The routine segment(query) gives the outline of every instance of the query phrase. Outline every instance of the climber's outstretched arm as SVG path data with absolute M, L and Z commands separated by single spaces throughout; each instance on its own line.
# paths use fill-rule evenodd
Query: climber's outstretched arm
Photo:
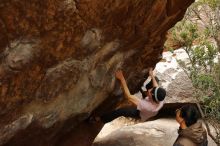
M 130 91 L 129 90 L 125 79 L 121 70 L 118 70 L 116 73 L 116 78 L 120 80 L 121 86 L 122 87 L 126 98 L 130 101 L 136 105 L 138 105 L 139 101 L 139 100 L 135 95 L 131 95 Z
M 159 87 L 158 83 L 157 82 L 153 73 L 153 68 L 150 68 L 149 71 L 149 75 L 151 78 L 152 79 L 153 87 Z

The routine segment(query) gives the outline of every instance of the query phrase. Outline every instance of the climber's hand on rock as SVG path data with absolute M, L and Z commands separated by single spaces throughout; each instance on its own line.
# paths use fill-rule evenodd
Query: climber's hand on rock
M 149 75 L 152 76 L 154 75 L 153 70 L 153 68 L 151 66 L 149 69 Z
M 116 70 L 115 77 L 120 80 L 124 79 L 124 78 L 122 70 L 118 70 L 117 72 Z

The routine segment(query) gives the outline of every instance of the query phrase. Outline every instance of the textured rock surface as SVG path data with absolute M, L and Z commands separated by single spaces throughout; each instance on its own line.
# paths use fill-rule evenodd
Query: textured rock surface
M 188 56 L 184 50 L 180 48 L 176 50 L 172 53 L 168 51 L 167 52 L 163 52 L 163 58 L 156 66 L 156 75 L 159 79 L 160 80 L 160 84 L 165 88 L 167 92 L 166 103 L 178 103 L 191 102 L 195 102 L 195 100 L 193 97 L 193 93 L 194 89 L 190 79 L 189 79 L 187 75 L 183 70 L 178 63 L 178 59 L 187 63 L 189 62 Z
M 193 87 L 191 82 L 185 73 L 183 71 L 179 73 L 176 76 L 175 80 L 168 85 L 167 89 L 168 97 L 170 96 L 171 97 L 169 102 L 195 102 L 195 99 L 191 98 L 193 97 Z
M 86 119 L 96 107 L 101 105 L 106 99 L 111 98 L 111 100 L 117 102 L 116 97 L 121 94 L 117 84 L 115 85 L 114 73 L 118 68 L 122 68 L 129 83 L 129 87 L 133 93 L 138 81 L 145 75 L 142 71 L 148 67 L 153 66 L 161 59 L 166 32 L 170 28 L 178 21 L 182 19 L 186 9 L 193 1 L 193 0 L 110 0 L 47 0 L 43 1 L 35 0 L 1 0 L 0 7 L 0 117 L 0 137 L 1 143 L 6 143 L 12 137 L 7 145 L 54 145 L 59 141 L 60 135 L 72 130 L 82 121 Z M 22 120 L 24 115 L 32 115 L 30 119 Z M 15 124 L 20 121 L 26 124 Z M 8 126 L 10 130 L 5 131 Z
M 143 123 L 132 125 L 128 120 L 126 121 L 122 119 L 118 119 L 114 121 L 105 125 L 101 132 L 100 132 L 93 145 L 94 146 L 172 146 L 178 135 L 177 131 L 179 127 L 179 124 L 173 119 L 160 119 Z M 214 142 L 209 136 L 208 138 L 208 145 L 211 146 L 217 146 Z M 128 125 L 127 126 L 124 122 L 128 123 Z M 113 130 L 109 132 L 109 129 Z

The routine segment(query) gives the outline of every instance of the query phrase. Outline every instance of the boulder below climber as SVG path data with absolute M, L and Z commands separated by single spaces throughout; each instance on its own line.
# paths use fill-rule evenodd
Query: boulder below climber
M 177 131 L 179 127 L 178 123 L 173 119 L 159 119 L 154 121 L 150 121 L 143 123 L 134 124 L 134 122 L 133 121 L 125 120 L 122 118 L 118 118 L 112 122 L 105 125 L 100 133 L 95 140 L 93 146 L 172 146 L 177 137 L 178 136 Z M 209 141 L 208 145 L 211 146 L 217 146 L 214 142 L 210 137 L 208 137 L 208 141 Z M 111 129 L 110 131 L 108 130 Z

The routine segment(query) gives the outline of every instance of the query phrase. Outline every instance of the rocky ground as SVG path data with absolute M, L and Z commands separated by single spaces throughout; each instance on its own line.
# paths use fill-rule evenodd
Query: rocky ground
M 118 118 L 112 122 L 105 125 L 95 140 L 93 146 L 172 146 L 178 135 L 177 130 L 179 127 L 178 123 L 173 119 L 160 119 L 143 123 L 140 123 L 134 124 L 135 122 L 125 118 Z M 217 146 L 209 136 L 208 141 L 209 141 L 208 145 L 211 146 Z

